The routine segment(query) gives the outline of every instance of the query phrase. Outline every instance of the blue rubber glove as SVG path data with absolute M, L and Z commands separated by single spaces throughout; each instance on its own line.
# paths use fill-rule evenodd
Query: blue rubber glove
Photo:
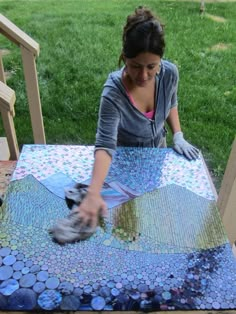
M 176 132 L 173 137 L 173 141 L 174 145 L 173 147 L 176 152 L 180 154 L 185 156 L 187 159 L 192 160 L 197 159 L 199 155 L 199 150 L 195 147 L 193 146 L 184 139 L 183 134 L 182 132 Z

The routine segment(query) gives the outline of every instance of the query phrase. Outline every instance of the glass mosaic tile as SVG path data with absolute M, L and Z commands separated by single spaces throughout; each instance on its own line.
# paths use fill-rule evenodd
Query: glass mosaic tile
M 108 183 L 115 180 L 128 186 L 134 190 L 141 193 L 147 192 L 157 188 L 172 184 L 179 185 L 188 189 L 199 195 L 211 200 L 215 200 L 215 195 L 212 190 L 206 170 L 201 156 L 196 160 L 189 161 L 184 157 L 179 155 L 169 148 L 164 149 L 148 148 L 134 148 L 122 147 L 117 150 L 113 162 L 106 180 Z
M 30 174 L 34 176 L 39 180 L 43 180 L 50 176 L 59 172 L 63 173 L 67 175 L 72 179 L 76 181 L 82 181 L 88 178 L 91 174 L 91 170 L 94 158 L 93 157 L 94 146 L 85 146 L 63 145 L 24 145 L 18 161 L 16 170 L 15 170 L 13 175 L 12 180 L 20 179 Z
M 73 146 L 70 152 L 70 146 L 61 146 L 27 145 L 24 149 L 0 212 L 0 310 L 27 311 L 45 310 L 96 311 L 102 310 L 117 311 L 214 310 L 236 309 L 236 264 L 220 218 L 208 177 L 201 158 L 194 162 L 190 162 L 177 155 L 169 149 L 118 149 L 107 180 L 112 191 L 108 193 L 110 198 L 117 193 L 127 195 L 130 200 L 120 205 L 110 206 L 108 217 L 102 221 L 96 232 L 89 240 L 61 246 L 52 242 L 47 229 L 58 219 L 67 215 L 69 210 L 62 196 L 62 191 L 58 185 L 58 178 L 66 176 L 65 185 L 86 180 L 90 175 L 94 149 L 80 146 Z M 77 155 L 77 160 L 65 161 L 73 156 Z M 86 165 L 86 157 L 89 162 L 84 171 L 82 165 Z M 60 162 L 59 155 L 63 155 Z M 53 159 L 55 153 L 55 164 Z
M 105 182 L 117 181 L 129 187 L 139 193 L 150 191 L 156 188 L 171 184 L 175 184 L 183 186 L 197 194 L 211 200 L 215 199 L 215 195 L 212 190 L 204 164 L 201 156 L 196 160 L 191 162 L 175 153 L 172 149 L 158 149 L 158 154 L 156 148 L 133 148 L 119 147 L 116 153 L 109 173 Z M 84 181 L 90 177 L 94 158 L 93 156 L 94 146 L 54 145 L 24 145 L 15 170 L 13 174 L 12 180 L 20 179 L 30 174 L 34 176 L 40 181 L 58 173 L 63 173 L 76 182 Z M 139 182 L 144 182 L 141 186 Z

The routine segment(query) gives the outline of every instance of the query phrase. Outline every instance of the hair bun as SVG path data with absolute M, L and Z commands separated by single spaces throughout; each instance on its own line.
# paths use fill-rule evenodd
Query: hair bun
M 162 25 L 157 17 L 153 14 L 151 10 L 143 6 L 140 6 L 136 8 L 133 14 L 129 15 L 127 18 L 126 25 L 124 28 L 124 35 L 128 33 L 131 30 L 140 24 L 153 21 L 154 24 L 162 28 L 163 30 L 163 25 Z M 124 42 L 125 38 L 123 35 L 123 40 Z
M 162 57 L 164 53 L 165 44 L 164 35 L 163 25 L 150 9 L 142 6 L 138 6 L 132 14 L 127 17 L 125 25 L 123 29 L 122 40 L 122 52 L 120 56 L 119 63 L 120 65 L 121 60 L 124 60 L 124 57 L 133 58 L 140 53 L 145 52 L 150 52 Z
M 147 20 L 155 19 L 155 17 L 151 11 L 150 9 L 144 7 L 144 6 L 140 6 L 135 9 L 135 15 L 140 17 L 140 18 L 142 17 L 144 21 L 149 21 Z

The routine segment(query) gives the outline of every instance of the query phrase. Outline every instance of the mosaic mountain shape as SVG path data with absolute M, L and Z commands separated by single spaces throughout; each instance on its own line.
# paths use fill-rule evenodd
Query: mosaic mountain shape
M 35 312 L 37 310 L 84 310 L 145 311 L 150 310 L 231 309 L 236 299 L 236 264 L 223 230 L 215 204 L 177 185 L 172 185 L 145 194 L 120 206 L 111 209 L 109 217 L 90 240 L 62 246 L 52 242 L 47 230 L 55 220 L 66 215 L 68 211 L 65 201 L 50 192 L 32 176 L 28 176 L 21 180 L 11 182 L 4 205 L 1 209 L 0 234 L 0 310 L 19 310 Z M 182 224 L 183 232 L 171 220 L 175 219 Z M 164 228 L 164 220 L 169 228 L 157 231 L 157 227 Z M 184 232 L 191 232 L 187 235 L 188 241 L 184 238 Z M 195 230 L 191 225 L 195 223 L 199 224 Z M 187 224 L 189 217 L 193 217 L 191 223 Z M 175 232 L 180 232 L 178 237 Z

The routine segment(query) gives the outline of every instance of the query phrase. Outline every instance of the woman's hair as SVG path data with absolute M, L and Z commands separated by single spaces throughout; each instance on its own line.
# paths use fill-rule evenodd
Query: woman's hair
M 134 58 L 140 53 L 149 52 L 160 56 L 161 57 L 163 56 L 165 47 L 164 33 L 163 26 L 159 20 L 150 10 L 144 7 L 138 7 L 133 14 L 129 15 L 123 30 L 122 45 L 122 52 L 119 59 L 119 66 L 124 57 L 130 58 Z

